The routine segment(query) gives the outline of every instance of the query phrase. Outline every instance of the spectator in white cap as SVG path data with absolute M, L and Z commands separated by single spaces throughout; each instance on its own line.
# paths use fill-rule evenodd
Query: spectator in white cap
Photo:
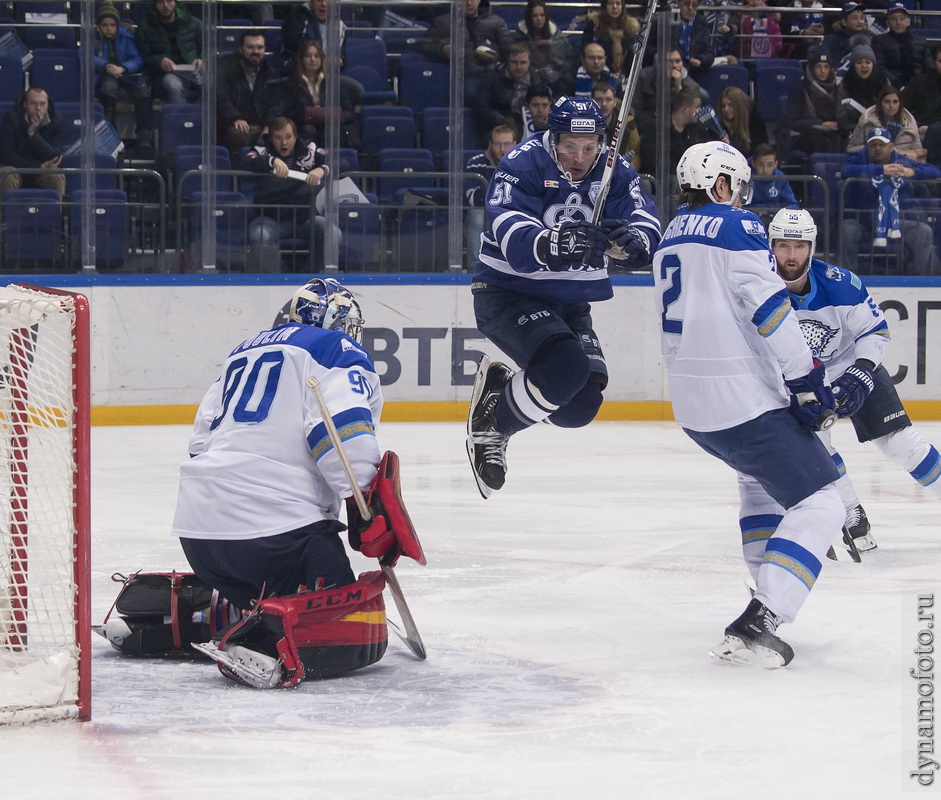
M 868 134 L 866 147 L 851 155 L 842 168 L 843 179 L 866 178 L 870 180 L 851 182 L 846 187 L 844 217 L 842 221 L 842 263 L 856 264 L 860 239 L 864 232 L 871 232 L 873 248 L 880 249 L 901 244 L 904 250 L 904 262 L 910 274 L 936 274 L 938 264 L 934 249 L 932 228 L 927 224 L 913 219 L 901 219 L 900 208 L 901 200 L 912 195 L 911 179 L 925 180 L 941 178 L 941 168 L 922 163 L 896 152 L 891 133 L 886 127 L 876 127 Z
M 900 89 L 904 88 L 912 78 L 921 73 L 930 66 L 930 54 L 927 40 L 910 32 L 910 18 L 908 8 L 901 2 L 891 2 L 886 13 L 886 21 L 889 31 L 873 38 L 872 45 L 877 63 L 882 66 L 892 84 Z

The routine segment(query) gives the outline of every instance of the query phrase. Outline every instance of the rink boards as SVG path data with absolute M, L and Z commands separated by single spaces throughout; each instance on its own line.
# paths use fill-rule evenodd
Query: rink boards
M 290 297 L 298 277 L 281 275 L 166 276 L 56 277 L 56 285 L 86 293 L 91 301 L 94 424 L 189 423 L 202 394 L 217 376 L 224 357 L 242 340 L 270 327 L 278 309 Z M 476 331 L 468 275 L 337 275 L 359 296 L 366 321 L 365 342 L 383 380 L 387 420 L 453 420 L 463 418 L 477 360 L 483 352 L 496 359 L 503 356 Z M 671 419 L 659 344 L 659 327 L 652 280 L 645 276 L 616 277 L 615 299 L 593 305 L 594 326 L 606 354 L 610 378 L 601 417 L 609 419 Z M 886 363 L 913 418 L 941 419 L 941 279 L 867 279 L 872 295 L 885 311 L 893 336 Z M 42 283 L 42 276 L 30 276 L 32 282 Z

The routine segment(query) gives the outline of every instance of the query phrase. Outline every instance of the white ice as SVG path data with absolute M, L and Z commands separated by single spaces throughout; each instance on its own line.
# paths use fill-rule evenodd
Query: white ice
M 597 423 L 577 432 L 539 426 L 512 439 L 507 487 L 485 502 L 478 494 L 465 457 L 462 424 L 384 424 L 381 445 L 398 452 L 403 463 L 404 495 L 429 558 L 425 568 L 403 560 L 397 570 L 430 656 L 420 663 L 396 640 L 380 663 L 347 677 L 284 691 L 258 691 L 232 685 L 210 664 L 127 660 L 93 637 L 93 721 L 0 729 L 0 798 L 31 798 L 308 798 L 320 800 L 503 798 L 762 798 L 896 798 L 921 789 L 908 774 L 917 768 L 915 657 L 918 596 L 941 590 L 941 503 L 872 447 L 859 445 L 845 422 L 835 435 L 873 525 L 879 548 L 860 564 L 828 561 L 798 620 L 781 631 L 797 653 L 788 669 L 763 671 L 720 664 L 706 655 L 747 602 L 737 524 L 737 495 L 732 472 L 700 452 L 673 423 Z M 117 593 L 111 573 L 187 567 L 177 542 L 168 535 L 188 429 L 173 427 L 94 428 L 93 618 L 100 623 Z M 918 423 L 928 438 L 941 445 L 941 423 Z M 375 565 L 355 554 L 356 567 L 363 572 Z

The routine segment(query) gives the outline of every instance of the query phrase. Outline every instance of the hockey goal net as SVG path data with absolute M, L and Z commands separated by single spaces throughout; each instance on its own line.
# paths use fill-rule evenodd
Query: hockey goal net
M 0 286 L 0 724 L 68 718 L 90 719 L 89 462 L 89 326 L 87 298 L 79 294 L 26 285 Z

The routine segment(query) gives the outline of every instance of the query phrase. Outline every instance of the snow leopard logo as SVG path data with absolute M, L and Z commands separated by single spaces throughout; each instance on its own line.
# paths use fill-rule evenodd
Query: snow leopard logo
M 800 327 L 804 338 L 815 357 L 824 360 L 825 352 L 827 348 L 835 338 L 839 330 L 830 327 L 817 320 L 808 320 L 800 320 Z
M 842 274 L 838 268 L 831 265 L 827 267 L 825 274 L 827 278 L 831 280 L 838 281 L 842 281 Z

